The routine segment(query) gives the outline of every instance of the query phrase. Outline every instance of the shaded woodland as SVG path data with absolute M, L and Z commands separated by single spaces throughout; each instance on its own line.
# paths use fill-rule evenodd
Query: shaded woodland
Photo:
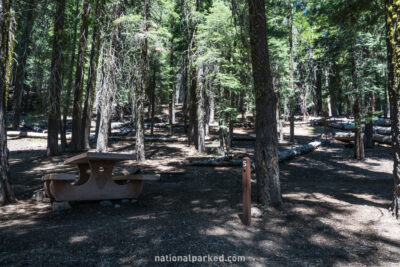
M 61 161 L 84 151 L 107 152 L 126 152 L 136 156 L 138 168 L 161 174 L 161 182 L 168 177 L 178 177 L 177 189 L 183 190 L 188 184 L 188 195 L 177 195 L 178 200 L 173 200 L 174 187 L 157 184 L 143 197 L 153 209 L 158 204 L 175 214 L 171 202 L 182 200 L 190 202 L 190 194 L 201 203 L 201 191 L 210 198 L 207 205 L 218 205 L 218 196 L 201 190 L 196 192 L 194 185 L 221 193 L 233 205 L 220 207 L 230 212 L 240 204 L 232 197 L 241 195 L 239 179 L 229 184 L 228 176 L 239 176 L 243 156 L 251 157 L 254 177 L 253 202 L 263 211 L 265 222 L 277 233 L 270 233 L 275 241 L 288 238 L 301 242 L 304 236 L 283 237 L 278 218 L 283 219 L 285 227 L 295 229 L 304 224 L 314 225 L 318 234 L 339 235 L 338 223 L 329 216 L 330 224 L 304 211 L 330 212 L 351 218 L 366 218 L 376 205 L 379 210 L 389 209 L 393 222 L 386 221 L 378 226 L 397 233 L 400 204 L 400 0 L 334 0 L 330 1 L 228 0 L 55 0 L 0 0 L 0 206 L 11 207 L 37 193 L 40 173 L 35 169 L 44 164 L 43 176 L 50 169 L 58 169 Z M 354 252 L 359 245 L 345 241 L 350 254 L 335 247 L 325 248 L 314 246 L 311 240 L 300 249 L 291 245 L 296 263 L 307 266 L 307 261 L 300 254 L 310 250 L 321 254 L 321 263 L 313 253 L 310 262 L 322 266 L 340 264 L 341 252 L 349 257 L 344 264 L 377 264 L 400 262 L 399 254 L 389 252 L 394 248 L 400 249 L 400 244 L 375 237 L 383 250 L 368 249 L 366 253 Z M 285 259 L 260 252 L 254 254 L 270 259 L 259 264 L 289 265 L 287 250 Z M 143 206 L 126 208 L 143 219 Z M 307 198 L 321 196 L 321 206 L 314 206 Z M 196 224 L 198 238 L 203 242 L 207 235 Z M 313 228 L 306 228 L 299 233 L 311 238 Z M 200 181 L 178 180 L 182 173 Z M 165 204 L 158 197 L 164 189 L 168 192 Z M 370 205 L 363 214 L 357 214 L 359 205 Z M 230 232 L 223 223 L 218 226 L 221 233 Z M 225 240 L 228 252 L 237 245 Z M 334 192 L 330 195 L 324 184 L 325 180 Z M 332 179 L 330 172 L 337 172 L 337 183 Z M 376 246 L 371 236 L 368 248 Z M 205 225 L 208 217 L 197 217 Z M 335 261 L 328 256 L 331 248 Z M 261 230 L 262 220 L 255 223 Z M 221 220 L 234 220 L 224 215 Z M 26 171 L 20 162 L 27 162 Z M 194 252 L 205 252 L 195 247 Z M 180 211 L 187 206 L 179 204 Z M 374 256 L 384 259 L 376 262 Z M 46 215 L 37 220 L 47 220 Z M 78 209 L 90 209 L 84 205 Z

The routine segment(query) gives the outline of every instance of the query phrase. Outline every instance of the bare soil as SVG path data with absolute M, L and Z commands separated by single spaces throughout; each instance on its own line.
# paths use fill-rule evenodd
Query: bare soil
M 246 256 L 246 262 L 206 262 L 198 265 L 236 266 L 400 266 L 400 220 L 394 219 L 388 211 L 393 183 L 392 174 L 391 148 L 381 146 L 366 150 L 367 161 L 359 162 L 352 160 L 352 149 L 334 141 L 314 152 L 280 164 L 281 181 L 284 204 L 282 208 L 262 207 L 265 216 L 253 219 L 250 227 L 243 226 L 240 219 L 241 205 L 241 169 L 236 167 L 202 167 L 184 166 L 187 159 L 216 156 L 207 154 L 200 154 L 183 143 L 146 143 L 146 155 L 148 159 L 141 167 L 145 172 L 164 173 L 162 182 L 147 183 L 138 202 L 113 201 L 113 206 L 102 206 L 97 202 L 73 203 L 73 209 L 54 213 L 49 204 L 35 202 L 31 196 L 42 187 L 41 175 L 54 172 L 76 172 L 75 168 L 62 165 L 64 160 L 74 154 L 68 153 L 50 158 L 45 155 L 46 140 L 26 139 L 14 139 L 9 141 L 12 184 L 15 188 L 19 203 L 0 208 L 0 266 L 82 266 L 155 266 L 155 255 L 209 255 Z M 299 124 L 296 128 L 297 144 L 304 144 L 316 139 L 322 130 Z M 233 152 L 237 154 L 253 153 L 254 142 L 235 142 Z M 114 142 L 110 151 L 134 152 L 134 144 L 126 142 Z M 168 266 L 186 266 L 190 263 L 162 263 Z M 238 129 L 236 134 L 253 134 L 247 129 Z M 282 142 L 280 149 L 291 148 L 289 142 Z M 256 205 L 255 184 L 253 179 L 253 205 Z M 218 146 L 212 142 L 208 142 L 208 147 Z

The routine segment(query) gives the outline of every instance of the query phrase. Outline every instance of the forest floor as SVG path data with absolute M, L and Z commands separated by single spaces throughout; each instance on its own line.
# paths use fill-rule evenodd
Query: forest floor
M 366 150 L 367 159 L 361 163 L 352 159 L 353 150 L 335 141 L 313 152 L 279 164 L 284 205 L 280 210 L 267 207 L 262 218 L 253 218 L 251 226 L 246 228 L 241 222 L 241 167 L 194 167 L 183 164 L 190 158 L 203 158 L 216 156 L 198 153 L 184 143 L 146 143 L 146 162 L 140 166 L 146 172 L 170 173 L 164 181 L 146 184 L 138 202 L 114 201 L 112 206 L 102 206 L 99 202 L 75 203 L 72 209 L 53 213 L 50 204 L 36 202 L 31 196 L 42 187 L 41 176 L 53 172 L 75 172 L 74 168 L 63 165 L 63 161 L 74 154 L 68 153 L 50 158 L 46 157 L 46 140 L 26 139 L 9 139 L 11 178 L 19 202 L 15 204 L 0 208 L 0 266 L 20 266 L 24 265 L 47 266 L 63 265 L 70 266 L 113 266 L 117 265 L 136 266 L 155 266 L 155 256 L 169 255 L 184 256 L 188 255 L 205 256 L 209 255 L 246 256 L 246 262 L 209 262 L 205 265 L 229 266 L 233 265 L 246 266 L 397 266 L 400 262 L 400 220 L 394 219 L 388 211 L 393 184 L 391 151 L 389 147 L 381 146 Z M 305 125 L 297 125 L 296 130 L 298 144 L 304 144 L 316 139 L 321 130 Z M 252 155 L 254 142 L 234 142 L 234 154 L 248 153 Z M 127 142 L 113 142 L 110 151 L 134 152 L 134 144 Z M 280 143 L 280 149 L 290 148 L 290 143 Z M 253 180 L 253 206 L 255 202 L 255 180 Z M 237 129 L 238 134 L 248 133 L 247 129 Z M 209 141 L 208 146 L 219 146 L 215 142 Z M 177 263 L 184 267 L 190 263 Z

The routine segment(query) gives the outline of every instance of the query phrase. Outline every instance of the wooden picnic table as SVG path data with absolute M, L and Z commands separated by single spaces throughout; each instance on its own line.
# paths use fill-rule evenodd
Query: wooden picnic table
M 115 164 L 120 161 L 131 160 L 136 160 L 135 156 L 130 154 L 86 152 L 66 160 L 64 164 L 77 166 L 79 172 L 78 176 L 69 174 L 51 174 L 44 176 L 44 185 L 46 193 L 55 201 L 70 201 L 93 200 L 120 199 L 138 198 L 142 190 L 144 180 L 158 180 L 158 176 L 138 174 L 134 175 L 113 176 L 113 171 Z

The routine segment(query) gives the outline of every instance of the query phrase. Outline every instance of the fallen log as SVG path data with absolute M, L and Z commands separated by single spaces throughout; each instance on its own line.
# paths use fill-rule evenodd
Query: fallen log
M 355 130 L 355 126 L 354 124 L 344 123 L 329 123 L 328 125 L 330 128 L 342 130 L 354 131 Z M 373 132 L 377 134 L 384 135 L 391 135 L 391 127 L 373 126 Z M 363 131 L 365 130 L 365 126 L 363 125 L 362 127 Z
M 354 141 L 355 137 L 354 133 L 350 132 L 338 132 L 337 134 L 336 132 L 334 138 L 339 141 L 345 142 L 349 142 Z M 373 141 L 378 143 L 385 144 L 391 144 L 391 136 L 377 134 L 373 134 Z
M 374 133 L 382 135 L 391 135 L 391 127 L 383 127 L 379 126 L 375 126 L 373 127 Z
M 335 132 L 334 138 L 339 141 L 346 142 L 354 141 L 355 135 L 353 132 L 337 132 L 336 134 Z
M 8 137 L 32 138 L 43 139 L 47 139 L 48 135 L 47 133 L 26 132 L 22 131 L 8 131 L 7 134 Z M 148 136 L 150 137 L 145 137 L 145 141 L 156 142 L 187 142 L 187 137 L 152 137 Z M 109 137 L 111 140 L 122 141 L 136 141 L 136 137 L 134 136 L 111 136 Z M 66 137 L 67 141 L 70 141 L 72 137 L 71 135 L 67 135 Z M 94 140 L 96 136 L 90 136 L 90 140 Z M 208 141 L 213 139 L 209 137 L 206 137 L 207 142 Z
M 282 151 L 278 151 L 279 160 L 280 162 L 283 161 L 294 158 L 294 157 L 308 153 L 313 151 L 322 145 L 323 142 L 326 142 L 324 141 L 315 141 L 305 145 L 296 147 L 295 148 Z
M 390 127 L 391 125 L 391 121 L 390 119 L 380 118 L 379 119 L 373 122 L 373 124 L 380 126 L 386 127 Z
M 7 131 L 7 137 L 14 137 L 29 138 L 46 139 L 47 139 L 48 135 L 47 133 L 28 132 L 20 131 Z M 71 135 L 67 135 L 66 138 L 68 141 L 71 140 Z
M 220 157 L 212 158 L 204 160 L 196 161 L 189 162 L 187 165 L 192 166 L 205 166 L 203 167 L 210 166 L 228 167 L 231 166 L 239 166 L 242 164 L 242 160 L 237 158 L 235 159 L 234 160 L 232 156 L 223 156 L 225 157 Z
M 311 123 L 312 122 L 307 120 L 305 121 L 296 121 L 295 120 L 294 125 L 307 125 Z M 283 122 L 283 126 L 289 126 L 290 124 L 290 122 L 285 122 L 287 121 Z
M 143 138 L 145 139 L 144 140 L 148 142 L 186 142 L 188 141 L 187 137 L 172 137 L 152 136 L 147 136 Z M 109 137 L 111 140 L 118 141 L 136 141 L 136 137 L 134 136 L 111 136 Z M 213 140 L 212 138 L 208 137 L 206 137 L 206 141 Z
M 255 137 L 251 136 L 247 136 L 233 135 L 233 141 L 255 141 L 256 139 Z
M 391 145 L 392 139 L 392 137 L 391 136 L 375 134 L 373 136 L 373 141 L 380 143 L 385 144 Z
M 42 133 L 45 131 L 42 128 L 32 125 L 29 124 L 24 122 L 23 120 L 20 124 L 23 128 L 26 128 L 35 132 Z
M 355 129 L 355 125 L 350 123 L 342 123 L 332 122 L 327 125 L 331 128 L 343 130 L 347 130 L 354 131 Z M 363 129 L 364 131 L 364 127 L 363 125 Z
M 190 166 L 209 167 L 222 167 L 237 166 L 241 166 L 243 160 L 239 158 L 234 158 L 231 156 L 226 156 L 224 157 L 220 157 L 197 161 L 193 161 L 186 164 Z M 308 144 L 300 146 L 290 149 L 282 151 L 278 151 L 279 162 L 294 158 L 294 157 L 308 153 L 313 151 L 322 145 L 326 141 L 315 141 Z M 252 159 L 252 166 L 254 169 L 254 163 Z

